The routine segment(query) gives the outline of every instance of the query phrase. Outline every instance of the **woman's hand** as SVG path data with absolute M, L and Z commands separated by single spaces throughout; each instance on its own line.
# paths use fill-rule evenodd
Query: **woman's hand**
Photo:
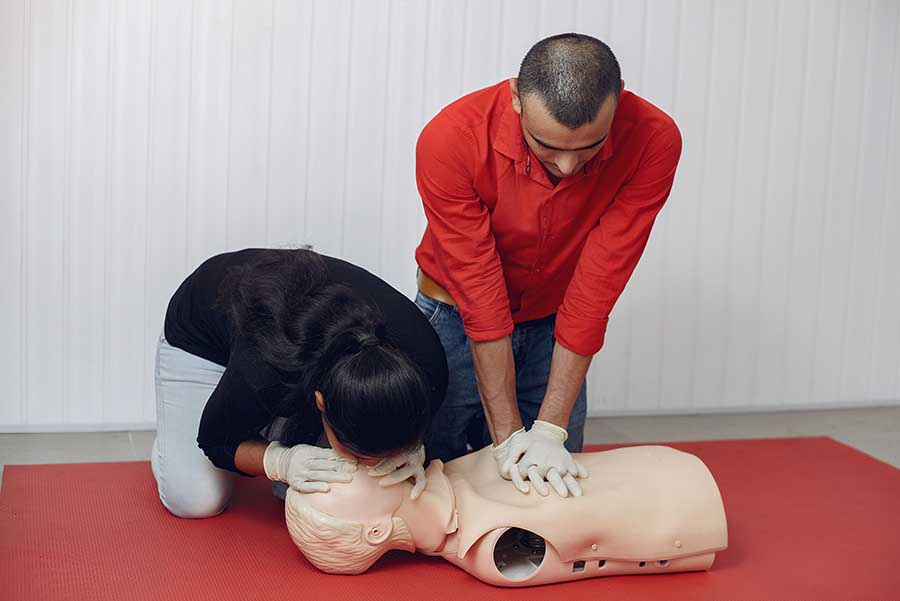
M 423 445 L 419 444 L 415 449 L 386 458 L 374 466 L 368 469 L 368 475 L 380 477 L 379 484 L 384 487 L 395 485 L 412 477 L 416 480 L 410 492 L 410 499 L 414 500 L 418 498 L 426 486 L 426 477 L 424 468 L 425 454 Z
M 306 493 L 317 492 L 326 492 L 330 490 L 329 482 L 349 483 L 357 469 L 356 459 L 350 459 L 340 455 L 332 449 L 303 444 L 287 447 L 278 442 L 271 442 L 266 448 L 263 460 L 266 476 L 270 479 L 284 482 L 297 491 Z

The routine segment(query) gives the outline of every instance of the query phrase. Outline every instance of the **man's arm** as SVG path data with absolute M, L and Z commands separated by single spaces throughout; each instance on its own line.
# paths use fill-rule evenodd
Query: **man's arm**
M 649 238 L 656 216 L 662 208 L 671 190 L 681 150 L 681 138 L 673 123 L 671 130 L 663 130 L 649 142 L 641 163 L 632 178 L 618 191 L 613 202 L 588 236 L 557 316 L 554 334 L 558 343 L 571 351 L 584 356 L 592 356 L 602 347 L 610 313 L 637 265 Z
M 500 443 L 522 425 L 516 400 L 515 385 L 515 366 L 509 336 L 514 327 L 502 267 L 490 225 L 490 215 L 474 188 L 470 152 L 474 143 L 469 134 L 439 115 L 426 126 L 419 138 L 416 151 L 416 171 L 417 185 L 435 245 L 434 251 L 437 262 L 429 276 L 437 278 L 455 300 L 464 321 L 466 333 L 470 340 L 478 387 L 492 439 Z
M 580 355 L 557 343 L 554 348 L 549 379 L 544 399 L 538 416 L 539 420 L 555 424 L 563 428 L 567 427 L 573 406 L 584 383 L 587 372 L 592 360 L 593 355 Z
M 522 428 L 522 422 L 516 399 L 516 372 L 510 337 L 506 335 L 503 339 L 485 342 L 471 342 L 471 349 L 476 375 L 478 389 L 481 397 L 487 423 L 493 442 L 498 444 L 504 441 L 514 432 Z
M 503 462 L 501 473 L 527 473 L 529 480 L 541 494 L 547 494 L 547 487 L 542 481 L 545 476 L 560 495 L 581 495 L 581 490 L 574 477 L 586 477 L 587 473 L 564 448 L 568 420 L 592 358 L 602 345 L 609 314 L 633 271 L 647 242 L 655 218 L 670 192 L 681 148 L 680 137 L 674 125 L 672 130 L 652 141 L 637 172 L 618 193 L 613 203 L 589 235 L 558 313 L 554 333 L 556 339 L 547 390 L 535 426 L 528 432 L 511 436 L 511 449 L 500 449 Z M 519 490 L 528 491 L 524 485 Z

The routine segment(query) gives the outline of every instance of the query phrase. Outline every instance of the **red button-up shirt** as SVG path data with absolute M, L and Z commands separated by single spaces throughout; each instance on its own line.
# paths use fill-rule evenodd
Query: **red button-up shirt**
M 557 313 L 555 337 L 563 346 L 579 354 L 592 355 L 602 347 L 609 315 L 644 250 L 655 218 L 670 192 L 681 150 L 681 136 L 673 120 L 654 105 L 627 91 L 622 92 L 607 140 L 596 156 L 577 174 L 563 179 L 554 186 L 524 140 L 518 115 L 513 110 L 508 80 L 466 96 L 445 108 L 424 127 L 416 148 L 416 176 L 428 223 L 415 257 L 421 269 L 450 292 L 457 304 L 468 336 L 475 341 L 496 340 L 511 333 L 515 324 Z

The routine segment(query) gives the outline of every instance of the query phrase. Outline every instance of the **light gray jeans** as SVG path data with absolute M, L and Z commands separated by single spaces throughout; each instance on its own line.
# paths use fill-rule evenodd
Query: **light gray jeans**
M 161 502 L 174 515 L 186 518 L 201 518 L 215 516 L 224 509 L 231 497 L 236 473 L 215 467 L 198 446 L 197 439 L 201 416 L 208 399 L 216 387 L 224 371 L 224 367 L 172 346 L 160 335 L 156 359 L 155 380 L 157 408 L 157 436 L 151 452 L 151 464 Z

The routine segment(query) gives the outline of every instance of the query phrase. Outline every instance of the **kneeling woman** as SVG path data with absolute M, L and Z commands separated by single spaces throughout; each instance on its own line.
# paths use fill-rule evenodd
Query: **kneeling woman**
M 157 354 L 156 381 L 158 431 L 151 458 L 161 501 L 170 512 L 181 517 L 210 517 L 222 511 L 230 499 L 235 475 L 265 475 L 271 480 L 284 482 L 300 492 L 328 491 L 330 482 L 349 482 L 360 461 L 387 486 L 415 477 L 414 496 L 424 488 L 422 438 L 446 391 L 447 369 L 443 347 L 424 315 L 409 299 L 375 276 L 349 263 L 305 250 L 251 249 L 219 255 L 207 260 L 181 284 L 169 304 Z M 332 448 L 315 446 L 324 434 Z

